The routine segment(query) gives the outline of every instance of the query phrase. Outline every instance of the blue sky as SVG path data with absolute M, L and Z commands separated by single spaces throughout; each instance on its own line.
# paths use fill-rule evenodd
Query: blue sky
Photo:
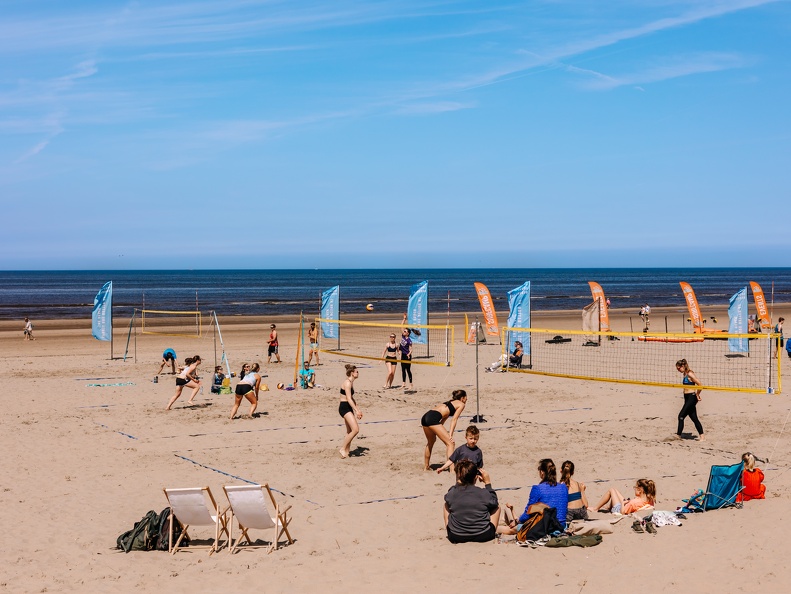
M 0 235 L 0 269 L 576 266 L 788 266 L 790 201 L 791 2 L 758 0 L 466 1 L 291 2 L 244 0 L 166 1 L 0 0 L 0 192 L 7 220 Z

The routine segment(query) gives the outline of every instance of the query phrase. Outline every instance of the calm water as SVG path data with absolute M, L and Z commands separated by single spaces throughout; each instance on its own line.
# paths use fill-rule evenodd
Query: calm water
M 430 313 L 438 317 L 447 313 L 449 293 L 451 312 L 476 311 L 478 305 L 472 282 L 481 281 L 490 288 L 497 311 L 508 311 L 506 292 L 527 280 L 531 281 L 533 310 L 580 309 L 592 300 L 587 281 L 592 280 L 601 284 L 613 307 L 638 309 L 642 303 L 658 306 L 684 306 L 678 282 L 683 280 L 691 283 L 701 304 L 726 304 L 730 296 L 753 280 L 761 284 L 770 301 L 773 281 L 775 302 L 791 302 L 791 268 L 709 269 L 443 269 L 421 270 L 257 270 L 0 272 L 0 319 L 20 319 L 26 316 L 36 319 L 85 318 L 90 316 L 94 296 L 106 281 L 113 280 L 115 316 L 128 316 L 136 308 L 193 310 L 197 300 L 201 312 L 216 310 L 219 315 L 252 315 L 318 313 L 320 291 L 337 284 L 341 287 L 341 314 L 361 313 L 366 303 L 373 303 L 377 311 L 387 313 L 405 311 L 410 285 L 423 280 L 429 280 Z

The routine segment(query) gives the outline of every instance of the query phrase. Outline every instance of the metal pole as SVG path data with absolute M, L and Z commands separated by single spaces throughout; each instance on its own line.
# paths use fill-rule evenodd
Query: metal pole
M 668 316 L 665 316 L 665 320 L 666 334 L 669 333 L 668 326 Z
M 767 393 L 771 394 L 773 391 L 771 384 L 771 380 L 772 348 L 772 341 L 777 339 L 772 338 L 771 332 L 768 334 L 769 338 L 767 341 L 768 345 L 767 377 Z
M 448 289 L 447 306 L 447 319 L 445 331 L 446 353 L 446 366 L 450 366 L 449 355 L 449 337 L 450 315 L 450 292 Z
M 427 325 L 430 325 L 429 310 L 429 289 L 427 283 L 426 290 L 426 319 Z M 426 357 L 430 359 L 430 332 L 428 328 L 426 328 L 426 346 L 427 348 Z
M 341 332 L 340 319 L 340 289 L 338 289 L 338 310 L 337 314 L 338 318 L 337 331 L 337 350 L 340 351 L 341 349 L 341 340 L 340 336 Z
M 479 335 L 480 327 L 478 322 L 478 318 L 476 316 L 476 327 L 475 331 L 476 351 L 475 349 L 476 357 L 476 417 L 480 419 L 479 394 Z

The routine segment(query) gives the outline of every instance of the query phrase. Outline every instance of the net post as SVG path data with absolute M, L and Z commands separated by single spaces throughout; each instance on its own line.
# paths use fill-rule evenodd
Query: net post
M 137 309 L 135 308 L 133 311 L 133 316 L 131 317 L 129 326 L 128 330 L 128 334 L 126 344 L 123 360 L 126 361 L 127 356 L 129 348 L 129 345 L 131 337 L 133 324 L 136 314 Z
M 476 415 L 470 420 L 475 423 L 482 423 L 487 422 L 480 413 L 479 388 L 479 335 L 480 325 L 476 316 L 475 327 L 475 343 L 476 363 L 475 367 L 476 381 Z
M 772 393 L 772 381 L 771 383 L 772 375 L 771 369 L 772 365 L 772 344 L 773 340 L 778 340 L 773 337 L 771 331 L 768 335 L 767 346 L 768 350 L 767 371 L 767 393 L 771 394 Z M 779 348 L 779 341 L 777 341 L 778 346 Z

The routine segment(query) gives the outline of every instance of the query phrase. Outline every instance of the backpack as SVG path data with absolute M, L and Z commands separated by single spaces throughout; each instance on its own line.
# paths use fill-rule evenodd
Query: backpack
M 171 507 L 165 507 L 159 516 L 158 521 L 158 539 L 155 549 L 161 551 L 169 551 L 169 527 L 171 512 Z M 183 531 L 183 524 L 173 515 L 173 545 L 177 542 Z M 186 533 L 179 546 L 184 547 L 189 546 L 189 537 Z
M 151 510 L 139 521 L 135 523 L 132 529 L 120 535 L 117 539 L 117 549 L 120 549 L 127 553 L 132 550 L 140 550 L 147 551 L 152 550 L 156 547 L 158 536 L 158 517 L 157 513 Z
M 517 534 L 517 542 L 534 541 L 549 535 L 555 532 L 563 532 L 563 527 L 559 522 L 557 518 L 557 510 L 554 508 L 545 508 L 529 514 L 528 518 L 522 525 Z

